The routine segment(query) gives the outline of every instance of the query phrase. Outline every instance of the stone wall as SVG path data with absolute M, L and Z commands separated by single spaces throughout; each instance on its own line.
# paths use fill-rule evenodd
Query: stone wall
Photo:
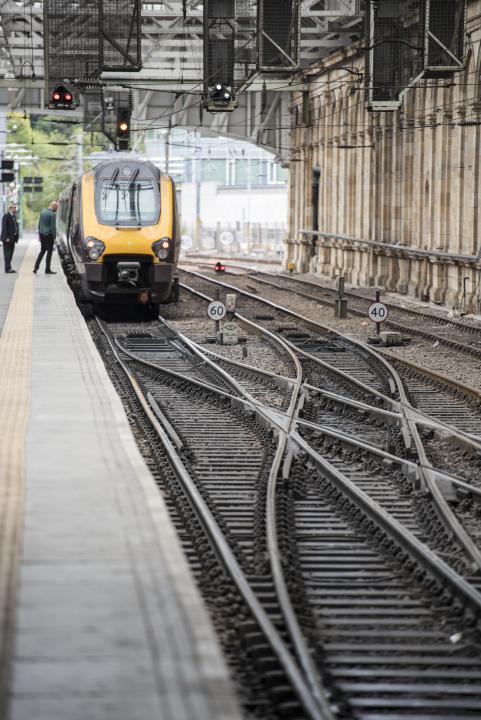
M 292 160 L 290 164 L 290 219 L 288 259 L 294 259 L 301 271 L 310 270 L 334 276 L 344 273 L 347 281 L 362 285 L 383 285 L 390 289 L 457 307 L 480 311 L 481 250 L 480 229 L 481 95 L 480 76 L 481 0 L 468 4 L 468 39 L 465 70 L 445 80 L 422 80 L 405 93 L 402 110 L 390 113 L 369 113 L 365 108 L 363 88 L 357 72 L 363 73 L 364 58 L 357 45 L 332 55 L 310 71 L 309 96 L 295 95 L 293 102 Z M 314 205 L 313 190 L 318 197 L 317 223 L 313 215 Z M 308 234 L 313 229 L 326 235 Z M 318 191 L 313 181 L 315 174 L 318 178 Z

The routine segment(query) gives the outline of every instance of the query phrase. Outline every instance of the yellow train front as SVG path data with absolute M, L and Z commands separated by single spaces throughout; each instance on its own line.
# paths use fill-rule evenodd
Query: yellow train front
M 159 303 L 176 299 L 177 289 L 176 269 L 180 248 L 180 230 L 174 182 L 151 163 L 124 155 L 101 163 L 81 177 L 61 195 L 57 221 L 58 234 L 66 255 L 68 275 L 80 303 L 107 304 L 140 304 L 157 310 Z

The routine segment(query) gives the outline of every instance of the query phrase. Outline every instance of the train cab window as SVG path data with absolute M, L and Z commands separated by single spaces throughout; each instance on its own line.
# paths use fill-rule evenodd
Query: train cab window
M 102 224 L 117 226 L 142 226 L 153 225 L 158 222 L 160 210 L 160 199 L 158 186 L 154 179 L 137 177 L 135 171 L 131 177 L 127 178 L 120 177 L 114 173 L 111 178 L 99 178 L 96 189 L 96 213 L 98 221 Z

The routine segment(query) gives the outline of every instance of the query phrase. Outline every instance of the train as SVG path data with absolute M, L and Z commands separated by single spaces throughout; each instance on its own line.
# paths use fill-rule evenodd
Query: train
M 122 153 L 113 158 L 103 161 L 79 177 L 60 194 L 57 215 L 57 244 L 65 272 L 81 309 L 89 308 L 92 313 L 106 305 L 125 306 L 142 306 L 146 312 L 157 316 L 160 303 L 178 301 L 177 267 L 181 243 L 180 225 L 174 180 L 148 161 Z

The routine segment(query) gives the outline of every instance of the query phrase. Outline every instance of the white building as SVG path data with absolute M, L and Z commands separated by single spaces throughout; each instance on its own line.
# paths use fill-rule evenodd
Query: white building
M 229 230 L 235 235 L 234 250 L 241 251 L 268 245 L 273 249 L 282 242 L 286 232 L 288 203 L 287 190 L 287 171 L 279 165 L 273 155 L 249 143 L 217 137 L 206 137 L 194 132 L 177 129 L 169 131 L 162 129 L 149 132 L 146 138 L 146 155 L 176 180 L 183 232 L 193 238 L 198 249 L 212 247 L 212 239 Z

